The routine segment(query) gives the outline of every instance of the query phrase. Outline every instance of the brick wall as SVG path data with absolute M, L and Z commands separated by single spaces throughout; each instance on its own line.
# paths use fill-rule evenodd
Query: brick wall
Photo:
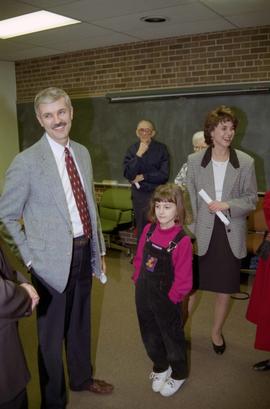
M 18 102 L 32 101 L 36 93 L 43 88 L 53 85 L 64 88 L 73 97 L 96 96 L 110 92 L 145 89 L 171 88 L 184 86 L 262 81 L 270 81 L 270 25 L 259 28 L 251 28 L 197 35 L 185 36 L 153 41 L 139 42 L 116 46 L 107 47 L 21 61 L 16 62 L 17 98 Z

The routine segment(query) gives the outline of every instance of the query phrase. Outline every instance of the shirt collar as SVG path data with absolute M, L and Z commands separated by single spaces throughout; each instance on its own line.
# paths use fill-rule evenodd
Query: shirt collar
M 64 146 L 60 144 L 55 141 L 46 133 L 45 134 L 45 135 L 52 150 L 56 158 L 57 157 L 59 159 L 63 158 L 64 152 L 65 147 L 69 148 L 70 150 L 70 140 L 68 140 L 67 144 Z
M 229 149 L 230 149 L 229 161 L 231 164 L 235 169 L 240 167 L 239 160 L 236 153 L 235 149 L 234 149 L 230 147 Z M 212 148 L 210 145 L 206 150 L 201 162 L 201 166 L 205 168 L 208 165 L 212 158 Z

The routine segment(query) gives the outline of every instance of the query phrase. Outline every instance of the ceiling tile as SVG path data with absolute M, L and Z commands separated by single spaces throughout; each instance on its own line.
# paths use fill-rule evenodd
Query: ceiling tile
M 154 9 L 158 12 L 162 8 L 172 6 L 184 4 L 190 4 L 195 3 L 199 4 L 198 0 L 146 0 L 110 0 L 81 0 L 81 1 L 58 7 L 51 7 L 55 12 L 62 13 L 68 16 L 72 16 L 75 18 L 85 21 L 90 21 L 118 16 L 123 16 L 141 12 L 146 12 Z
M 223 1 L 219 0 L 201 0 L 201 2 L 209 7 L 213 10 L 225 16 L 229 16 L 234 15 L 251 12 L 258 11 L 263 11 L 265 12 L 270 11 L 270 0 L 227 0 Z
M 59 41 L 63 43 L 63 42 L 71 40 L 80 41 L 81 38 L 89 37 L 91 36 L 95 37 L 108 34 L 108 29 L 89 24 L 82 23 L 53 29 L 25 35 L 23 36 L 17 37 L 17 40 L 20 40 L 21 42 L 30 43 L 37 45 L 46 47 L 54 44 Z
M 250 27 L 255 26 L 270 25 L 270 11 L 269 9 L 269 13 L 261 12 L 257 12 L 247 13 L 239 15 L 233 16 L 228 17 L 232 23 L 233 22 L 236 26 L 241 27 Z
M 18 16 L 24 14 L 30 13 L 38 10 L 36 7 L 30 6 L 26 4 L 19 1 L 11 0 L 7 0 L 9 1 L 1 1 L 0 14 L 0 20 L 2 20 Z

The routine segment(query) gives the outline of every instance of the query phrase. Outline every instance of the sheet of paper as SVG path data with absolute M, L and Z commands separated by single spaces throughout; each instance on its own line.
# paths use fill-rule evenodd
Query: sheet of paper
M 208 204 L 212 201 L 213 201 L 207 193 L 202 189 L 198 192 L 198 193 L 207 204 Z M 220 211 L 217 211 L 216 214 L 220 219 L 226 226 L 230 224 L 230 222 L 226 216 Z

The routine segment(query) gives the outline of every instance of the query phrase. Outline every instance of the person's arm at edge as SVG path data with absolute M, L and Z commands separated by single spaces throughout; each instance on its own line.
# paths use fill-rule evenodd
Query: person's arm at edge
M 0 319 L 12 319 L 16 320 L 22 317 L 31 315 L 32 311 L 31 307 L 32 305 L 32 301 L 26 290 L 18 283 L 12 281 L 4 278 L 0 277 Z

